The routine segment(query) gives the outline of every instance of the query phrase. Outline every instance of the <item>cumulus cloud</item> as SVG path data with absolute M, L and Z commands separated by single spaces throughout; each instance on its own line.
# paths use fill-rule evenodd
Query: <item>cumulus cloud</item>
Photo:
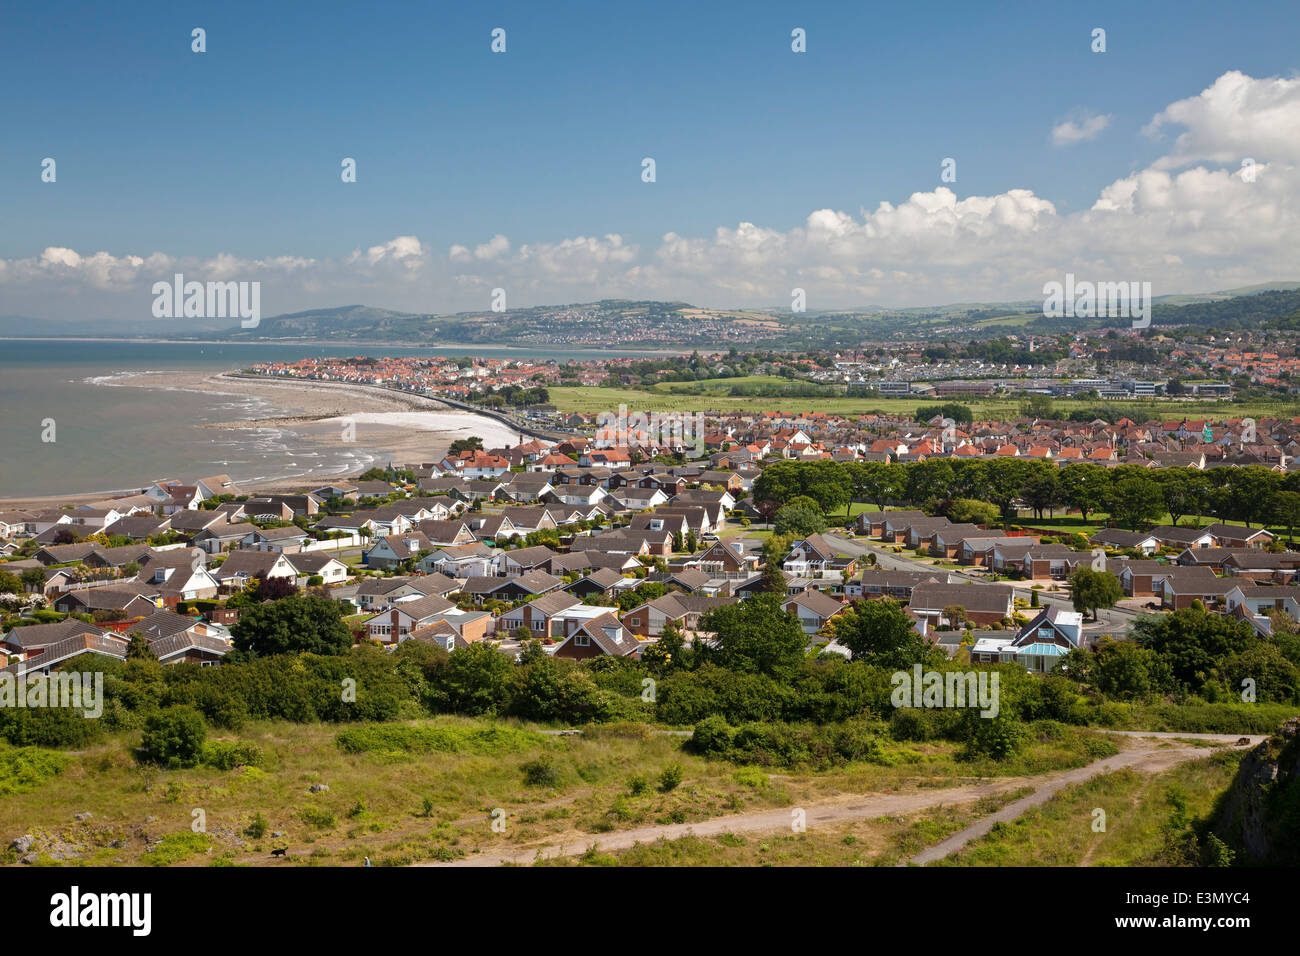
M 1068 146 L 1096 139 L 1099 134 L 1108 127 L 1111 119 L 1110 115 L 1099 115 L 1083 114 L 1080 118 L 1067 120 L 1053 127 L 1050 135 L 1054 146 Z
M 792 287 L 806 289 L 809 309 L 1036 298 L 1044 283 L 1069 271 L 1081 277 L 1152 281 L 1154 293 L 1207 290 L 1296 277 L 1295 250 L 1300 243 L 1300 80 L 1255 77 L 1227 72 L 1201 93 L 1156 112 L 1145 131 L 1158 139 L 1173 137 L 1168 151 L 1149 165 L 1106 184 L 1088 209 L 1064 215 L 1050 199 L 1025 188 L 962 198 L 945 185 L 855 212 L 817 209 L 791 229 L 746 220 L 695 236 L 670 231 L 644 249 L 617 233 L 517 242 L 504 235 L 469 237 L 438 254 L 416 236 L 400 236 L 326 260 L 296 257 L 191 259 L 160 253 L 119 256 L 52 247 L 28 259 L 0 260 L 0 282 L 9 300 L 23 292 L 50 311 L 68 301 L 148 303 L 147 284 L 181 270 L 196 279 L 263 279 L 263 314 L 358 301 L 420 312 L 487 309 L 491 288 L 507 288 L 510 305 L 553 304 L 607 297 L 680 299 L 711 307 L 788 304 Z M 1056 128 L 1068 143 L 1090 138 L 1106 127 L 1108 117 L 1077 116 Z
M 1242 158 L 1300 161 L 1300 78 L 1253 78 L 1237 70 L 1224 74 L 1197 96 L 1178 101 L 1157 114 L 1143 130 L 1148 135 L 1159 140 L 1170 126 L 1184 130 L 1175 138 L 1171 151 L 1152 165 L 1159 169 L 1175 168 L 1202 161 L 1236 165 Z

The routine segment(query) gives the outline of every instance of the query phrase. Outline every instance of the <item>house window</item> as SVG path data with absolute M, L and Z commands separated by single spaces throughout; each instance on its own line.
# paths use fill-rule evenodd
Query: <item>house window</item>
M 584 633 L 578 633 L 574 635 L 574 644 L 577 646 L 589 646 L 590 642 L 588 636 Z

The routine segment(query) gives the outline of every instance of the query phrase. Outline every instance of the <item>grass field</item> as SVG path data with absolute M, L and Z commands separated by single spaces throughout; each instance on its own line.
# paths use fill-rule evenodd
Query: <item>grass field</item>
M 588 414 L 617 411 L 620 402 L 631 411 L 654 412 L 683 411 L 781 411 L 792 415 L 816 412 L 849 416 L 876 412 L 913 415 L 918 407 L 959 399 L 909 398 L 766 398 L 726 395 L 732 384 L 740 382 L 789 384 L 789 380 L 773 377 L 755 376 L 693 384 L 661 383 L 650 388 L 608 388 L 596 386 L 556 386 L 548 389 L 551 402 L 561 411 Z M 1300 414 L 1300 401 L 1260 401 L 1238 404 L 1229 400 L 1155 399 L 1144 402 L 1115 402 L 1106 404 L 1121 414 L 1139 414 L 1155 408 L 1162 417 L 1171 419 L 1194 418 L 1293 417 Z M 995 397 L 960 402 L 971 408 L 976 420 L 1005 420 L 1020 416 L 1020 397 Z M 1098 402 L 1060 398 L 1052 403 L 1057 415 L 1068 415 L 1071 411 L 1095 408 Z M 696 388 L 708 387 L 708 394 L 681 394 L 681 387 Z
M 1217 799 L 1230 785 L 1244 752 L 1227 751 L 1203 760 L 1193 761 L 1153 776 L 1123 769 L 1065 789 L 1042 806 L 1033 808 L 1011 823 L 997 823 L 991 832 L 936 865 L 979 866 L 1135 866 L 1168 864 L 1167 840 L 1183 828 L 1170 825 L 1179 814 L 1188 822 L 1210 817 Z M 1095 829 L 1096 810 L 1104 811 L 1104 830 Z
M 273 848 L 286 848 L 295 863 L 355 864 L 368 855 L 378 866 L 450 859 L 475 852 L 558 838 L 598 841 L 600 833 L 659 823 L 687 823 L 747 810 L 799 806 L 845 793 L 866 793 L 917 787 L 944 788 L 987 778 L 1039 773 L 1081 765 L 1091 759 L 1080 744 L 1057 740 L 1037 742 L 1012 760 L 961 762 L 953 742 L 888 744 L 891 763 L 850 763 L 827 771 L 740 769 L 730 762 L 705 760 L 683 749 L 683 737 L 649 733 L 642 725 L 596 728 L 575 736 L 547 736 L 519 723 L 446 717 L 403 724 L 337 726 L 269 721 L 251 723 L 239 735 L 213 734 L 260 747 L 258 764 L 225 771 L 210 767 L 170 770 L 138 765 L 130 754 L 140 734 L 123 732 L 81 752 L 57 755 L 32 749 L 20 754 L 24 783 L 9 790 L 0 804 L 0 831 L 6 843 L 25 833 L 40 837 L 42 864 L 267 865 Z M 681 785 L 661 790 L 660 775 L 673 763 L 681 767 Z M 505 832 L 492 830 L 492 811 L 505 811 Z M 16 863 L 17 852 L 7 849 L 0 857 Z

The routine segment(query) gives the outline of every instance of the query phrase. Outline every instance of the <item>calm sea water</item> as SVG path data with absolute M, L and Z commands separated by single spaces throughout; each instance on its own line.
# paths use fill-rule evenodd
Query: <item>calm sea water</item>
M 207 423 L 274 416 L 276 409 L 262 400 L 178 390 L 112 386 L 111 377 L 140 371 L 213 372 L 240 368 L 267 361 L 293 361 L 307 356 L 472 355 L 472 348 L 428 349 L 339 346 L 0 340 L 0 496 L 27 496 L 138 488 L 159 477 L 190 479 L 207 474 L 228 473 L 240 481 L 302 473 L 333 474 L 369 465 L 367 449 L 303 452 L 292 431 L 280 429 L 230 431 L 195 427 Z M 483 353 L 491 356 L 566 359 L 583 355 L 570 351 L 501 349 Z M 55 442 L 42 441 L 48 419 L 53 421 Z M 601 355 L 637 354 L 602 351 Z

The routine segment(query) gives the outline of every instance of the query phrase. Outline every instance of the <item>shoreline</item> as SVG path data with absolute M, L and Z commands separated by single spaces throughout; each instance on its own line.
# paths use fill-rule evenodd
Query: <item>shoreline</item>
M 332 480 L 352 480 L 385 459 L 399 465 L 440 459 L 454 439 L 478 434 L 488 448 L 516 443 L 519 434 L 495 419 L 424 396 L 367 384 L 288 379 L 242 375 L 237 369 L 220 372 L 136 372 L 118 376 L 93 376 L 100 387 L 136 387 L 161 391 L 176 390 L 230 395 L 260 400 L 275 414 L 270 416 L 200 424 L 195 427 L 229 431 L 292 430 L 301 449 L 334 456 L 341 451 L 365 454 L 367 467 L 339 469 L 336 458 L 299 473 L 244 479 L 231 475 L 243 493 L 285 492 Z M 123 489 L 48 495 L 0 495 L 0 510 L 45 509 L 98 502 L 140 493 L 142 485 Z M 201 477 L 182 462 L 163 477 L 187 476 L 189 481 Z

